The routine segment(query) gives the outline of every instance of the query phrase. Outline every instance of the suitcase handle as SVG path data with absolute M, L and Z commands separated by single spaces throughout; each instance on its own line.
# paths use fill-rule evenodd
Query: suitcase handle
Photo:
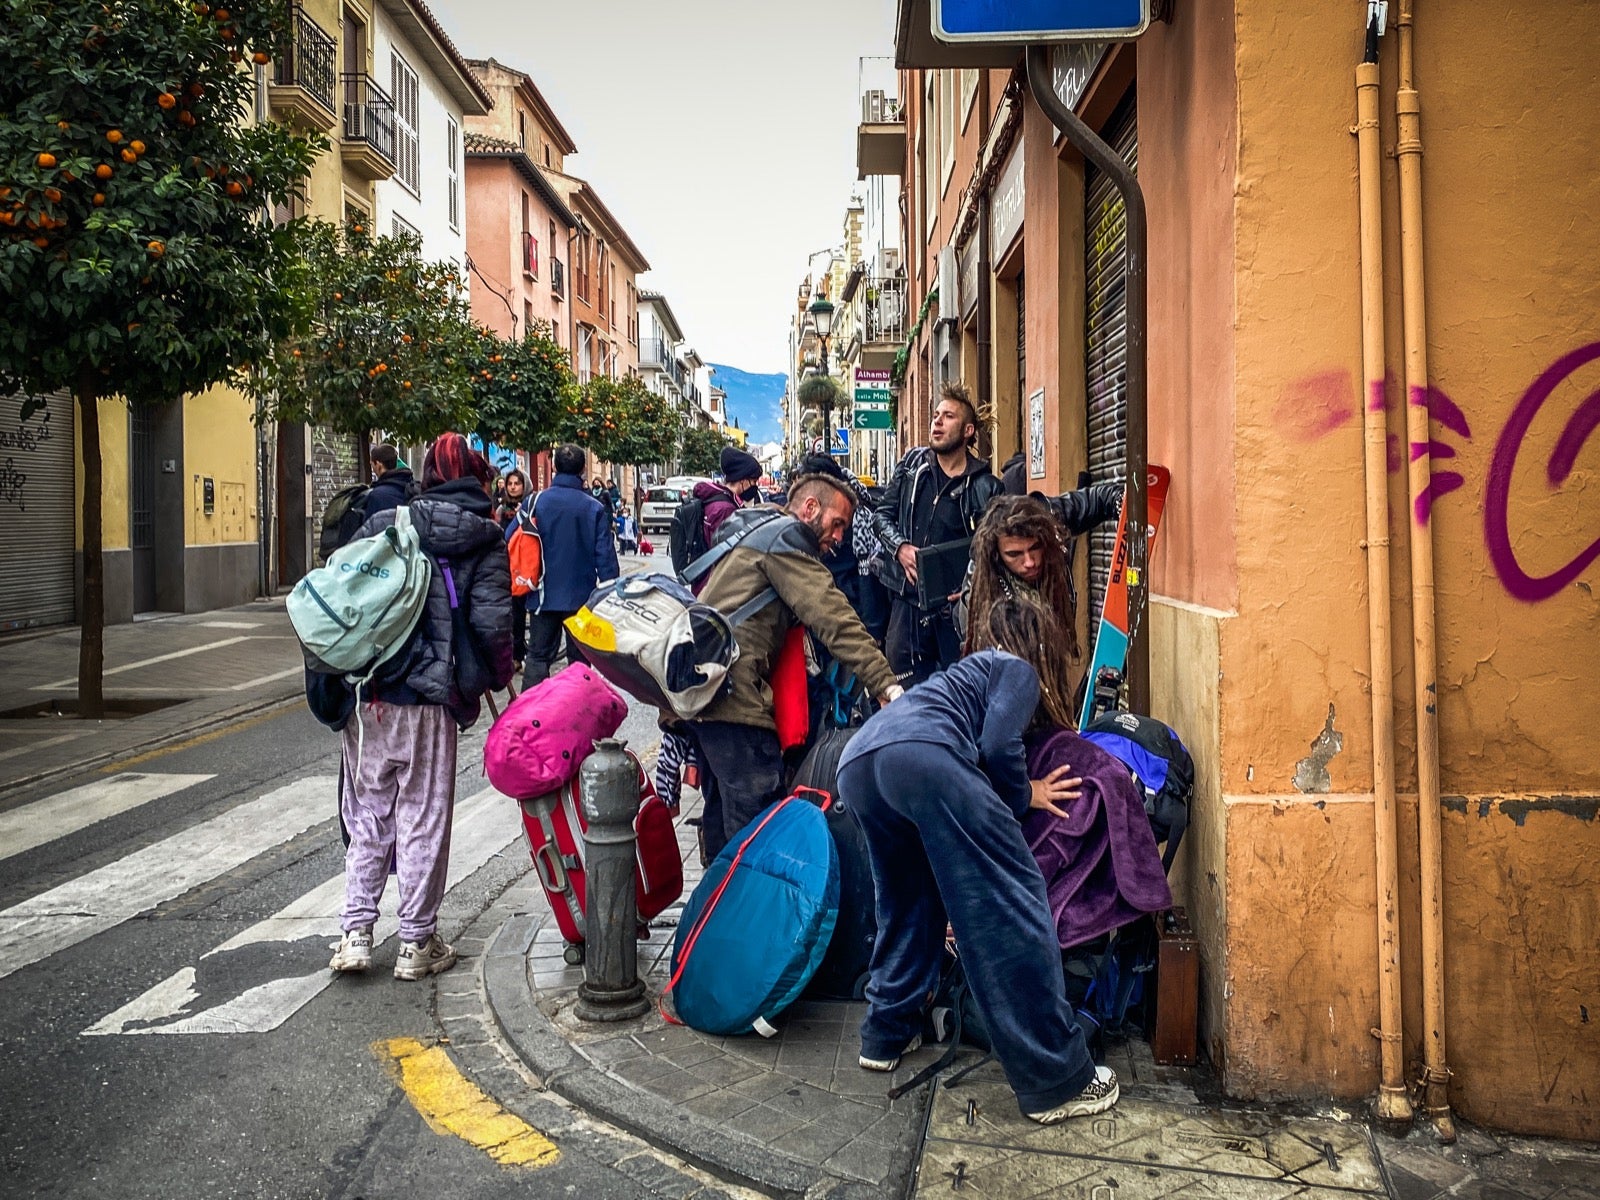
M 550 894 L 565 895 L 570 891 L 570 882 L 565 865 L 557 848 L 551 840 L 533 850 L 532 857 L 533 864 L 543 886 Z
M 793 788 L 793 796 L 811 799 L 826 814 L 835 804 L 835 799 L 831 793 L 826 790 L 804 786 Z

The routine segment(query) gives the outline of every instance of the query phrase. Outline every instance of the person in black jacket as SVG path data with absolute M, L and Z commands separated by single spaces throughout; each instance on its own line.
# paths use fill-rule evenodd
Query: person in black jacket
M 928 446 L 912 449 L 898 464 L 874 515 L 874 528 L 887 554 L 878 571 L 893 599 L 886 639 L 886 653 L 893 669 L 907 682 L 925 680 L 932 672 L 957 660 L 961 648 L 948 597 L 931 598 L 927 607 L 919 606 L 916 585 L 917 549 L 971 537 L 990 501 L 1003 489 L 987 462 L 969 451 L 977 436 L 978 416 L 965 387 L 952 382 L 944 386 L 930 424 Z
M 344 726 L 341 813 L 350 836 L 345 865 L 344 935 L 329 965 L 335 971 L 363 971 L 371 967 L 374 927 L 392 853 L 397 863 L 401 944 L 394 977 L 415 981 L 453 966 L 457 954 L 437 933 L 437 914 L 444 893 L 455 782 L 458 731 L 476 722 L 484 692 L 505 688 L 513 674 L 509 562 L 502 533 L 493 520 L 488 488 L 492 470 L 459 433 L 447 433 L 435 442 L 425 461 L 422 494 L 409 503 L 409 516 L 432 566 L 426 606 L 409 640 L 360 699 L 355 719 Z M 394 509 L 370 517 L 356 536 L 370 538 L 395 525 Z
M 370 453 L 370 460 L 377 474 L 367 494 L 363 508 L 366 520 L 383 511 L 389 511 L 407 503 L 418 494 L 419 490 L 410 469 L 401 464 L 397 449 L 392 445 L 385 443 L 373 447 Z

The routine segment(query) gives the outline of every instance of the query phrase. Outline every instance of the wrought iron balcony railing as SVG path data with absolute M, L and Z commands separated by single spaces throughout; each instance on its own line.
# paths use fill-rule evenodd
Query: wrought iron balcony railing
M 367 75 L 346 73 L 340 76 L 343 87 L 343 135 L 346 142 L 365 143 L 392 168 L 396 165 L 396 134 L 394 105 L 388 94 Z

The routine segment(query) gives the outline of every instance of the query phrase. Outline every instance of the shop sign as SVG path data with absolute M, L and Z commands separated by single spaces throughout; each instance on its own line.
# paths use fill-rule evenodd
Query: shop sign
M 1068 109 L 1074 109 L 1083 97 L 1094 74 L 1108 47 L 1106 41 L 1065 43 L 1054 47 L 1051 55 L 1053 87 L 1057 95 Z
M 1006 162 L 995 185 L 991 205 L 991 253 L 997 260 L 1004 254 L 1022 227 L 1025 203 L 1024 155 L 1020 137 L 1012 147 Z

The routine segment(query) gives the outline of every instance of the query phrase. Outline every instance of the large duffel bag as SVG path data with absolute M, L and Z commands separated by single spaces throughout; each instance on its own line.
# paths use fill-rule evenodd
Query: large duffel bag
M 613 736 L 627 716 L 627 705 L 620 695 L 587 663 L 574 663 L 515 697 L 505 711 L 498 715 L 484 742 L 484 767 L 491 784 L 504 795 L 520 801 L 553 792 L 574 778 L 597 740 Z
M 837 780 L 841 755 L 859 727 L 823 726 L 794 774 L 793 791 L 820 794 L 832 800 L 823 813 L 838 856 L 840 889 L 838 915 L 830 945 L 804 994 L 813 999 L 856 1000 L 864 998 L 873 948 L 876 940 L 875 889 L 865 838 L 853 811 L 838 795 Z

